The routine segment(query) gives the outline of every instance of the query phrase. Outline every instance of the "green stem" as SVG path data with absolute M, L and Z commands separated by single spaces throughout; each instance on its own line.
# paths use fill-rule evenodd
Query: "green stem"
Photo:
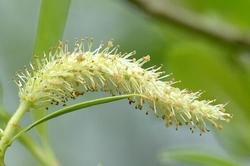
M 19 137 L 18 141 L 40 162 L 41 165 L 52 166 L 56 166 L 60 164 L 57 164 L 55 159 L 48 159 L 48 157 L 46 155 L 45 151 L 33 141 L 31 137 L 30 138 L 27 134 L 23 134 L 23 135 Z M 0 108 L 0 120 L 1 120 L 5 123 L 7 123 L 10 119 L 10 114 L 9 116 L 7 112 L 5 112 L 3 108 Z M 4 165 L 3 161 L 1 159 L 2 165 Z M 17 130 L 21 130 L 20 126 L 18 127 L 19 129 Z M 1 164 L 0 162 L 0 166 L 1 166 Z
M 3 166 L 4 160 L 4 156 L 7 149 L 11 141 L 11 140 L 15 133 L 18 128 L 18 125 L 24 114 L 26 112 L 29 110 L 30 104 L 28 102 L 22 101 L 19 106 L 16 112 L 15 113 L 11 118 L 8 123 L 3 133 L 3 135 L 0 142 L 0 166 Z

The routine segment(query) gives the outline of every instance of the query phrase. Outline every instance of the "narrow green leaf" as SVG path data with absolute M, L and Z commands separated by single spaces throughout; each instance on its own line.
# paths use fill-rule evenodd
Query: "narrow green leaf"
M 44 51 L 47 52 L 50 47 L 57 45 L 58 41 L 62 39 L 64 32 L 65 27 L 70 6 L 70 1 L 72 0 L 42 0 L 39 19 L 36 41 L 34 53 L 38 58 L 41 57 Z
M 5 123 L 6 119 L 6 113 L 3 107 L 3 100 L 2 102 L 3 98 L 3 90 L 0 82 L 0 126 L 1 128 L 4 123 Z
M 1 83 L 0 84 L 0 103 L 2 106 L 3 95 L 3 91 Z
M 167 165 L 168 164 L 172 162 L 178 162 L 187 164 L 188 163 L 193 165 L 193 164 L 201 166 L 239 166 L 235 162 L 230 159 L 221 156 L 205 153 L 203 151 L 203 153 L 196 151 L 178 150 L 170 150 L 172 151 L 165 152 L 161 154 L 160 158 L 161 162 Z
M 124 98 L 129 98 L 135 96 L 142 96 L 138 94 L 129 94 L 127 95 L 122 95 L 109 97 L 101 98 L 84 102 L 76 104 L 71 106 L 65 107 L 55 112 L 51 113 L 36 121 L 31 124 L 22 130 L 17 134 L 16 135 L 12 140 L 13 141 L 21 135 L 26 132 L 30 130 L 34 127 L 38 125 L 51 119 L 53 119 L 57 117 L 61 116 L 68 113 L 76 111 L 80 109 L 89 107 L 101 104 L 103 104 L 116 101 L 119 100 L 126 99 Z
M 2 106 L 0 106 L 0 117 L 1 121 L 6 122 L 9 120 L 9 116 L 6 112 Z
M 1 105 L 0 108 L 0 128 L 3 128 L 4 124 L 6 124 L 8 122 L 9 118 L 8 114 L 7 113 L 3 107 Z
M 33 60 L 38 60 L 42 55 L 43 57 L 43 52 L 48 53 L 49 49 L 57 44 L 59 40 L 62 40 L 69 10 L 71 0 L 42 0 L 41 2 L 40 13 L 37 32 L 36 41 L 35 45 L 34 52 Z M 37 127 L 37 130 L 42 142 L 46 148 L 50 151 L 49 147 L 48 138 L 47 128 L 47 124 L 44 123 L 44 124 Z M 40 110 L 33 113 L 32 114 L 34 120 L 35 120 L 39 119 L 47 114 L 47 110 Z

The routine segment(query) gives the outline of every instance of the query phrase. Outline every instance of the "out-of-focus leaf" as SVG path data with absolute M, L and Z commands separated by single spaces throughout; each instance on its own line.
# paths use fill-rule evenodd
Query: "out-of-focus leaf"
M 43 55 L 43 53 L 48 51 L 48 49 L 57 44 L 59 40 L 61 40 L 63 36 L 66 23 L 69 10 L 70 6 L 70 1 L 72 0 L 42 0 L 40 11 L 39 21 L 38 26 L 36 41 L 35 47 L 34 54 L 39 57 Z
M 238 166 L 238 164 L 233 161 L 231 159 L 209 153 L 199 152 L 195 151 L 179 150 L 171 150 L 161 154 L 160 159 L 162 163 L 167 164 L 171 163 L 172 162 L 178 162 L 188 164 L 203 166 Z
M 58 41 L 62 39 L 64 32 L 65 27 L 70 6 L 70 1 L 72 0 L 42 0 L 41 6 L 37 33 L 35 46 L 34 55 L 33 59 L 38 57 L 38 59 L 42 56 L 44 52 L 48 52 L 51 47 L 57 45 Z M 46 124 L 44 124 L 37 127 L 38 132 L 42 139 L 46 142 L 47 140 L 47 135 Z M 46 110 L 39 110 L 33 112 L 33 116 L 35 120 L 40 118 L 46 114 Z
M 215 20 L 219 18 L 221 19 L 225 19 L 227 22 L 231 22 L 235 25 L 243 28 L 244 29 L 249 29 L 250 25 L 249 19 L 248 19 L 250 15 L 249 10 L 250 1 L 242 0 L 237 1 L 231 0 L 224 1 L 210 0 L 209 1 L 205 0 L 191 0 L 187 1 L 183 0 L 178 4 L 185 4 L 185 6 L 189 7 L 192 9 L 197 11 L 211 16 L 211 21 Z
M 0 105 L 2 105 L 2 101 L 3 103 L 2 99 L 3 101 L 3 89 L 0 81 Z
M 100 162 L 100 164 L 99 162 L 97 166 L 104 166 L 103 163 Z
M 6 124 L 9 119 L 9 118 L 3 107 L 0 105 L 0 128 L 4 129 L 3 128 L 5 124 Z
M 233 118 L 231 122 L 223 125 L 225 129 L 221 132 L 224 136 L 223 142 L 235 153 L 242 155 L 249 155 L 250 151 L 250 133 L 243 130 L 246 126 L 250 126 L 249 120 L 250 116 L 250 105 L 249 101 L 250 95 L 246 82 L 242 81 L 241 75 L 234 71 L 227 61 L 223 57 L 224 52 L 203 43 L 191 41 L 188 41 L 181 44 L 177 44 L 172 50 L 168 50 L 167 66 L 173 73 L 175 78 L 182 81 L 181 86 L 188 87 L 192 90 L 205 90 L 204 97 L 211 99 L 218 99 L 218 103 L 223 103 L 230 102 L 226 108 L 231 113 L 233 113 Z
M 2 127 L 4 122 L 6 121 L 4 121 L 5 117 L 5 113 L 2 105 L 3 93 L 2 87 L 0 82 L 0 129 Z
M 223 57 L 223 52 L 202 44 L 197 42 L 179 44 L 167 53 L 171 56 L 169 56 L 167 61 L 167 65 L 174 73 L 174 77 L 180 79 L 185 83 L 181 84 L 185 87 L 189 87 L 195 90 L 205 90 L 207 91 L 204 95 L 219 97 L 220 101 L 224 101 L 230 99 L 230 101 L 236 102 L 242 109 L 246 110 L 250 108 L 249 100 L 250 94 L 245 87 L 245 83 L 241 81 L 240 76 L 234 71 L 230 67 L 230 66 Z M 250 111 L 249 113 L 245 112 L 250 116 Z

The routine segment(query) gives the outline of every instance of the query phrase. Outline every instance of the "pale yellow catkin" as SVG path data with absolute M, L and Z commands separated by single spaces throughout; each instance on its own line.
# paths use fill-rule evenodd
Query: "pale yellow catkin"
M 189 125 L 192 132 L 196 127 L 200 129 L 201 133 L 207 131 L 206 123 L 209 122 L 216 127 L 220 128 L 220 121 L 227 121 L 231 118 L 231 114 L 225 113 L 223 104 L 213 105 L 212 101 L 198 100 L 199 92 L 193 93 L 173 87 L 173 81 L 162 81 L 169 75 L 165 75 L 160 71 L 160 67 L 150 67 L 144 70 L 141 66 L 150 60 L 150 56 L 146 56 L 137 60 L 131 57 L 136 53 L 132 52 L 123 54 L 119 52 L 117 47 L 113 47 L 112 42 L 108 42 L 106 47 L 102 44 L 95 50 L 91 52 L 91 42 L 77 42 L 74 51 L 68 52 L 68 45 L 61 43 L 56 51 L 52 52 L 37 63 L 36 68 L 31 65 L 31 70 L 26 69 L 24 73 L 19 73 L 17 84 L 20 89 L 19 95 L 21 99 L 31 103 L 33 108 L 47 108 L 52 104 L 64 104 L 69 98 L 73 99 L 89 91 L 102 91 L 111 93 L 112 95 L 123 94 L 129 94 L 134 93 L 142 95 L 146 97 L 136 97 L 129 99 L 129 103 L 135 103 L 137 109 L 142 109 L 145 102 L 151 108 L 153 113 L 165 121 L 167 125 L 175 124 L 177 129 L 182 124 Z

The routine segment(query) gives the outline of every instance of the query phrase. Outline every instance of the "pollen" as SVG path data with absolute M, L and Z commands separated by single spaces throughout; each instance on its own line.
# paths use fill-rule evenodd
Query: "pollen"
M 196 127 L 201 133 L 208 131 L 207 127 L 210 123 L 217 128 L 221 128 L 221 121 L 230 121 L 231 117 L 230 113 L 226 113 L 223 104 L 213 104 L 213 101 L 199 100 L 200 92 L 194 93 L 174 87 L 172 81 L 165 79 L 170 76 L 163 73 L 160 67 L 155 66 L 144 69 L 143 65 L 150 60 L 150 56 L 148 55 L 139 59 L 132 58 L 135 52 L 125 53 L 119 52 L 118 47 L 113 45 L 111 41 L 106 44 L 101 44 L 96 50 L 91 50 L 93 45 L 91 41 L 77 41 L 72 52 L 68 51 L 68 45 L 61 42 L 56 50 L 51 52 L 38 62 L 39 65 L 31 65 L 30 70 L 26 69 L 23 73 L 18 73 L 16 82 L 20 90 L 19 93 L 21 100 L 29 101 L 34 109 L 39 108 L 49 108 L 50 105 L 64 105 L 70 99 L 74 99 L 85 94 L 87 92 L 94 92 L 101 91 L 109 93 L 113 95 L 137 93 L 143 95 L 129 98 L 129 103 L 134 104 L 137 109 L 144 109 L 143 105 L 148 105 L 152 113 L 161 120 L 168 126 L 175 124 L 176 129 L 183 124 L 188 125 L 192 133 Z M 145 114 L 149 114 L 148 109 Z

